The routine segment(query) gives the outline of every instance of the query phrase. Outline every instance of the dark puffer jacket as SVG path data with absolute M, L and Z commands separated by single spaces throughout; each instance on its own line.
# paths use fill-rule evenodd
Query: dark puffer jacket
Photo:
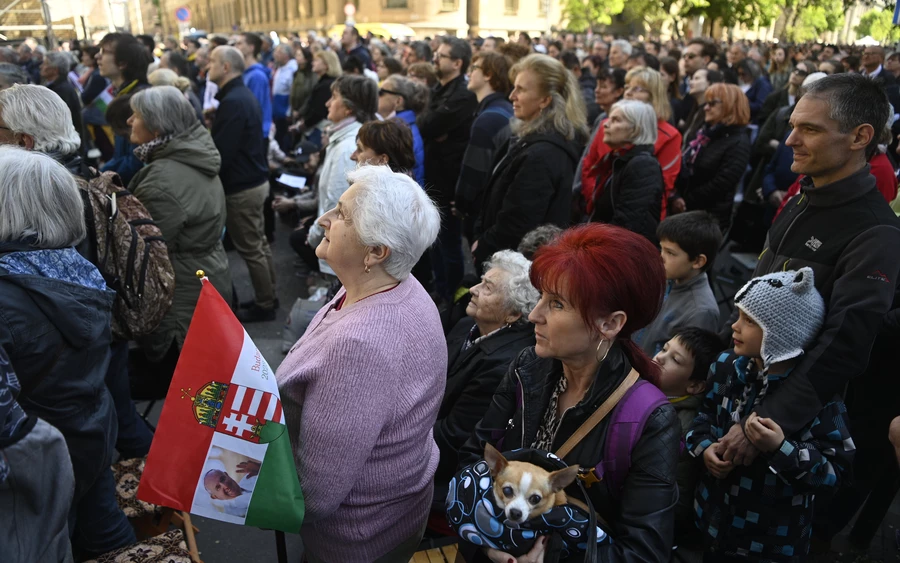
M 659 222 L 664 184 L 661 167 L 653 153 L 654 149 L 653 145 L 637 145 L 612 162 L 612 175 L 595 203 L 591 221 L 607 223 L 620 226 L 643 236 L 654 244 L 658 244 L 656 233 Z
M 668 403 L 652 412 L 640 437 L 632 450 L 631 467 L 619 496 L 613 495 L 604 483 L 594 484 L 586 490 L 599 517 L 607 523 L 607 530 L 614 541 L 599 549 L 597 561 L 610 562 L 637 561 L 669 561 L 673 541 L 674 513 L 677 499 L 676 468 L 680 452 L 681 429 L 674 408 Z M 460 452 L 460 468 L 483 459 L 485 443 L 489 442 L 502 451 L 532 446 L 555 387 L 562 376 L 562 364 L 556 360 L 537 357 L 534 348 L 528 348 L 514 361 L 494 396 L 490 407 Z M 614 345 L 598 371 L 595 381 L 583 400 L 565 413 L 553 441 L 554 453 L 588 419 L 628 375 L 632 366 L 619 346 Z M 609 427 L 609 417 L 599 423 L 564 459 L 567 464 L 593 468 L 601 461 Z M 471 556 L 474 546 L 467 544 L 459 548 L 470 553 L 470 561 L 487 561 L 482 552 Z M 565 563 L 580 561 L 569 557 Z
M 684 199 L 688 211 L 705 210 L 715 215 L 723 232 L 729 227 L 735 191 L 744 173 L 750 158 L 750 141 L 745 127 L 741 126 L 705 127 L 703 132 L 710 137 L 709 144 L 701 148 L 692 166 L 685 162 L 682 167 L 675 186 L 677 194 Z
M 76 504 L 102 471 L 108 471 L 117 434 L 116 414 L 105 381 L 109 360 L 111 336 L 110 323 L 114 292 L 108 289 L 96 268 L 72 249 L 35 251 L 26 244 L 2 243 L 0 250 L 0 342 L 15 367 L 22 386 L 19 402 L 27 414 L 45 419 L 64 435 L 72 460 L 76 484 L 74 498 Z
M 476 264 L 481 264 L 495 252 L 506 249 L 515 249 L 527 233 L 540 225 L 551 223 L 563 228 L 568 227 L 572 208 L 572 185 L 582 148 L 557 133 L 529 135 L 523 138 L 511 138 L 500 151 L 486 188 L 481 216 L 475 227 L 478 245 L 474 255 Z
M 500 382 L 507 372 L 510 364 L 523 350 L 535 345 L 534 326 L 527 322 L 517 323 L 463 350 L 464 344 L 475 323 L 474 319 L 467 317 L 459 322 L 447 336 L 448 354 L 448 373 L 446 387 L 434 429 L 434 438 L 440 450 L 440 461 L 435 478 L 437 485 L 442 486 L 449 482 L 457 468 L 459 450 L 470 436 L 476 424 L 483 417 Z

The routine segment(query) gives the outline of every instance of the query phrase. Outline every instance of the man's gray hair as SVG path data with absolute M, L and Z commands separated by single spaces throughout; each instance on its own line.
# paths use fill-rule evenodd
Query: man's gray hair
M 34 150 L 45 152 L 57 151 L 65 156 L 78 150 L 81 140 L 72 123 L 71 111 L 61 98 L 54 92 L 43 86 L 24 84 L 18 84 L 0 92 L 0 116 L 8 128 L 14 133 L 26 134 L 34 138 Z
M 508 273 L 504 286 L 501 290 L 504 294 L 505 306 L 508 311 L 521 314 L 524 320 L 535 307 L 540 298 L 538 290 L 531 284 L 530 277 L 531 262 L 520 253 L 512 250 L 502 250 L 493 254 L 489 260 L 485 262 L 485 273 L 493 267 Z
M 633 51 L 633 47 L 629 41 L 622 39 L 618 39 L 611 42 L 611 48 L 617 47 L 627 56 L 631 56 Z
M 220 52 L 221 62 L 230 66 L 232 72 L 242 74 L 246 67 L 243 56 L 237 48 L 230 46 L 219 46 L 214 51 Z
M 35 151 L 27 151 L 18 147 L 8 145 L 0 147 L 0 242 L 20 241 L 26 238 L 33 240 L 33 246 L 40 249 L 49 249 L 73 246 L 86 237 L 83 202 L 74 178 L 64 167 L 49 156 Z
M 16 64 L 12 64 L 7 62 L 2 62 L 0 65 L 0 90 L 8 88 L 16 84 L 28 84 L 29 80 L 28 76 L 22 68 Z
M 883 86 L 878 82 L 856 73 L 843 73 L 827 76 L 805 87 L 804 98 L 814 98 L 824 101 L 828 107 L 830 119 L 837 122 L 841 133 L 848 133 L 863 124 L 870 124 L 876 132 L 865 153 L 867 159 L 874 155 L 878 144 L 884 136 L 884 128 L 892 122 L 893 110 Z
M 57 69 L 59 77 L 65 78 L 71 69 L 73 61 L 70 55 L 64 52 L 51 52 L 46 55 L 45 59 L 49 64 Z
M 367 246 L 384 246 L 390 249 L 390 254 L 384 263 L 384 269 L 392 277 L 400 281 L 405 280 L 422 255 L 436 240 L 440 227 L 440 215 L 434 203 L 420 186 L 408 175 L 394 172 L 387 166 L 362 166 L 348 175 L 349 184 L 358 186 L 351 221 L 355 227 L 361 243 Z
M 192 128 L 198 121 L 193 107 L 180 90 L 173 86 L 156 86 L 141 91 L 133 95 L 130 100 L 130 104 L 135 113 L 139 114 L 148 130 L 161 136 L 170 135 L 177 135 Z
M 657 142 L 658 131 L 657 115 L 652 105 L 636 100 L 621 100 L 612 105 L 609 113 L 611 116 L 614 111 L 620 111 L 624 118 L 631 124 L 633 132 L 629 141 L 635 145 L 653 145 Z
M 286 53 L 289 58 L 294 58 L 294 51 L 291 45 L 285 42 L 274 47 L 274 51 L 282 51 Z
M 19 60 L 19 56 L 17 52 L 13 49 L 8 47 L 2 47 L 0 50 L 0 60 L 6 63 L 10 63 L 14 65 L 18 65 Z

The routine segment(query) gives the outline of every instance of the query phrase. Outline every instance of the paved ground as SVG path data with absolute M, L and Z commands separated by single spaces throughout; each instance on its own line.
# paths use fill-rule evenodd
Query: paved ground
M 204 563 L 267 563 L 277 561 L 274 532 L 238 526 L 193 515 L 194 524 L 201 530 L 197 538 Z M 281 351 L 281 336 L 283 323 L 296 298 L 307 296 L 305 275 L 301 278 L 296 275 L 295 255 L 287 243 L 290 227 L 279 223 L 273 250 L 278 281 L 278 293 L 281 307 L 276 321 L 247 325 L 246 329 L 273 369 L 277 369 L 284 356 Z M 900 504 L 896 498 L 868 552 L 861 553 L 851 550 L 845 534 L 836 539 L 832 555 L 810 558 L 813 562 L 866 563 L 880 561 L 900 562 L 900 553 L 895 534 L 900 528 Z M 740 287 L 741 265 L 750 267 L 747 255 L 732 261 L 727 254 L 717 261 L 719 276 L 726 287 L 738 283 L 734 290 Z M 248 300 L 254 295 L 244 262 L 233 251 L 229 255 L 235 284 L 241 300 Z M 288 559 L 290 563 L 300 563 L 302 559 L 302 544 L 298 536 L 287 535 Z M 161 407 L 159 403 L 154 410 L 151 421 L 156 422 Z

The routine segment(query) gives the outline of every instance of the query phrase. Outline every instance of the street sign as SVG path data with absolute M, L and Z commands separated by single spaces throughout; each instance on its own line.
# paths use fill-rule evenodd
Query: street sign
M 187 22 L 191 20 L 191 13 L 189 7 L 183 6 L 176 9 L 175 14 L 176 19 L 180 22 Z
M 895 3 L 895 8 L 892 21 L 894 25 L 900 25 L 900 2 Z

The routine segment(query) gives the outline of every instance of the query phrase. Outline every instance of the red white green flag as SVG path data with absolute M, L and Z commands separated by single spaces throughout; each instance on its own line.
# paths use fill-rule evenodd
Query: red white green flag
M 138 490 L 138 498 L 143 501 L 233 523 L 295 533 L 299 532 L 304 514 L 304 504 L 274 373 L 224 300 L 207 279 L 203 277 L 201 294 L 170 386 Z

